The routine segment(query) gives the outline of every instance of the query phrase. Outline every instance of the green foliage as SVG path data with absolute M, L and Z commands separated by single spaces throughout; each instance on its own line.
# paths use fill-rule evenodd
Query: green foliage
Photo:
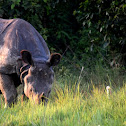
M 64 65 L 68 64 L 69 60 L 80 66 L 85 65 L 87 68 L 95 65 L 97 60 L 101 63 L 106 63 L 110 65 L 115 57 L 119 62 L 117 57 L 121 57 L 120 53 L 124 54 L 126 53 L 125 49 L 126 45 L 125 43 L 126 39 L 125 35 L 126 23 L 125 25 L 126 9 L 126 4 L 125 0 L 118 1 L 118 0 L 111 1 L 103 0 L 86 0 L 82 2 L 81 0 L 61 0 L 63 1 L 57 0 L 0 0 L 0 18 L 21 18 L 31 23 L 39 32 L 43 36 L 47 43 L 51 51 L 52 52 L 56 51 L 64 54 L 65 61 Z M 64 52 L 69 46 L 71 48 Z M 124 57 L 125 60 L 125 54 Z
M 88 33 L 89 39 L 87 42 L 88 43 L 92 43 L 92 44 L 96 46 L 95 52 L 97 49 L 106 59 L 109 55 L 109 58 L 111 54 L 120 53 L 121 53 L 123 49 L 124 54 L 125 52 L 125 43 L 126 39 L 125 34 L 126 25 L 125 24 L 126 10 L 125 6 L 126 4 L 125 0 L 117 1 L 119 0 L 109 1 L 100 0 L 92 1 L 94 0 L 89 1 L 87 0 L 85 1 L 80 3 L 80 5 L 78 9 L 74 11 L 74 15 L 77 15 L 77 19 L 83 26 L 82 32 L 88 29 Z M 105 50 L 104 53 L 103 55 L 103 50 Z M 84 36 L 83 38 L 85 40 L 86 40 Z M 92 53 L 95 54 L 96 56 L 96 53 Z

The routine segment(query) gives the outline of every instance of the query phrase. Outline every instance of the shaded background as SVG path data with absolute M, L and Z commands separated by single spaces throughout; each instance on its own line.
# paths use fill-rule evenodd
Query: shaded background
M 82 65 L 86 68 L 90 68 L 94 66 L 98 63 L 112 67 L 125 66 L 126 40 L 126 1 L 124 0 L 82 0 L 40 0 L 0 0 L 0 18 L 8 19 L 17 18 L 21 18 L 29 22 L 36 28 L 46 41 L 48 45 L 51 52 L 58 52 L 63 55 L 62 64 L 68 66 L 73 65 L 75 69 L 81 70 Z

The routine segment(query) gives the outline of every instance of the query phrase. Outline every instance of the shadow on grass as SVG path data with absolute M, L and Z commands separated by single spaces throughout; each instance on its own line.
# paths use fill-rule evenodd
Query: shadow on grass
M 27 124 L 18 124 L 20 123 L 16 121 L 12 121 L 14 122 L 11 122 L 5 126 L 27 126 Z M 33 126 L 33 124 L 28 124 L 29 126 Z

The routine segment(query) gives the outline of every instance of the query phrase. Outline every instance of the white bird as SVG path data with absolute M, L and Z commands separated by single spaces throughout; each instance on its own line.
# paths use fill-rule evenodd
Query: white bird
M 109 86 L 106 87 L 107 97 L 109 98 L 111 94 L 111 87 Z

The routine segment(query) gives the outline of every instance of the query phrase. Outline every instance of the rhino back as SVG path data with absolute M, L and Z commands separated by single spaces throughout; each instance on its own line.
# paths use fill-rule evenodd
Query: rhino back
M 45 62 L 49 59 L 50 55 L 49 49 L 48 49 L 47 45 L 42 37 L 35 29 L 32 25 L 25 21 L 21 19 L 14 19 L 8 20 L 0 19 L 0 72 L 11 74 L 16 72 L 17 61 L 20 57 L 20 51 L 23 50 L 28 50 L 31 54 L 33 58 L 34 61 L 39 62 Z

